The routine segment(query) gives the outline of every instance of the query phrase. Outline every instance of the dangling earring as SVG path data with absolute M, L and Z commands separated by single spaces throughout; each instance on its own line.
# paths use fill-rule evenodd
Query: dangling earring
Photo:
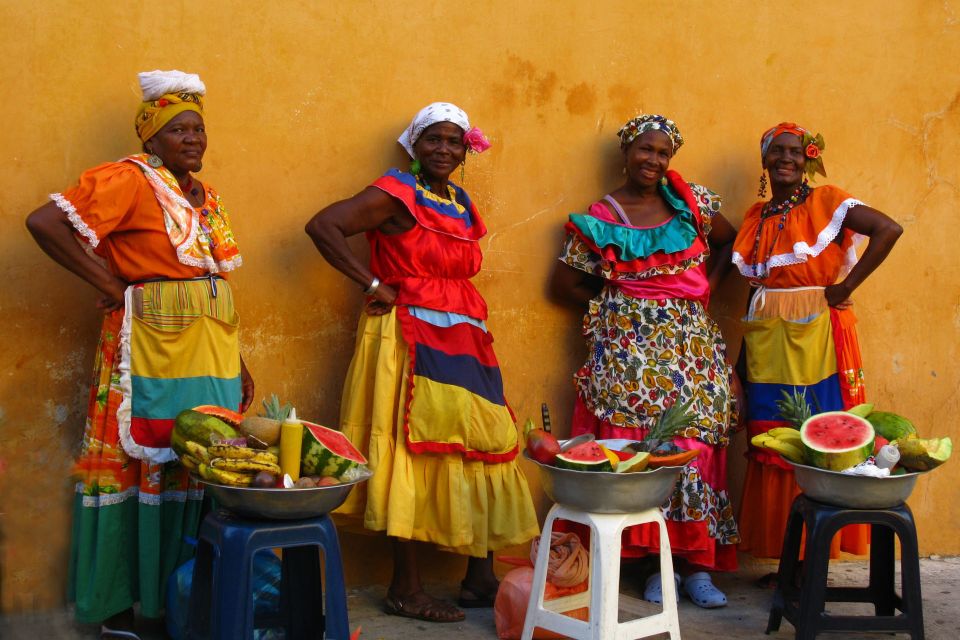
M 414 176 L 418 176 L 421 171 L 421 164 L 419 160 L 415 158 L 410 164 L 410 171 Z
M 666 186 L 668 182 L 666 177 L 664 175 L 660 180 L 660 185 L 665 186 Z
M 765 171 L 761 174 L 758 192 L 758 197 L 762 198 L 766 198 L 766 192 L 767 180 Z
M 163 166 L 163 162 L 160 157 L 151 152 L 147 159 L 147 164 L 154 168 L 159 168 Z
M 464 182 L 465 178 L 465 169 L 466 157 L 465 157 L 461 164 L 460 171 L 460 176 L 461 184 Z

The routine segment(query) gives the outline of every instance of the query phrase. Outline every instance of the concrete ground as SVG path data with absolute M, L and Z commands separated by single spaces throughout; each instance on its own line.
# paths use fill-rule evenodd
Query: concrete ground
M 717 640 L 755 638 L 785 639 L 793 637 L 794 628 L 785 620 L 779 631 L 769 636 L 764 635 L 772 590 L 755 586 L 756 579 L 777 568 L 775 564 L 741 556 L 741 569 L 735 574 L 715 576 L 715 582 L 727 595 L 730 604 L 723 609 L 703 610 L 684 597 L 679 606 L 681 634 L 689 640 Z M 348 598 L 351 630 L 362 626 L 361 640 L 378 640 L 416 638 L 420 640 L 467 640 L 492 639 L 497 637 L 492 609 L 467 610 L 466 621 L 453 624 L 434 624 L 387 615 L 380 609 L 385 587 L 377 585 L 349 589 Z M 921 559 L 923 610 L 927 640 L 954 640 L 960 633 L 960 558 L 935 558 Z M 68 609 L 50 612 L 12 615 L 0 618 L 0 637 L 4 640 L 86 640 L 98 637 L 96 627 L 75 624 Z M 862 586 L 866 584 L 867 561 L 833 562 L 830 574 L 830 586 Z M 632 564 L 624 567 L 621 592 L 638 598 L 641 594 L 640 577 Z M 167 637 L 160 622 L 143 620 L 140 626 L 143 640 L 158 640 Z M 829 611 L 870 614 L 870 608 L 866 605 L 829 605 Z M 452 585 L 428 585 L 435 594 L 455 598 L 456 593 Z M 887 634 L 832 634 L 834 638 L 861 639 L 891 637 Z

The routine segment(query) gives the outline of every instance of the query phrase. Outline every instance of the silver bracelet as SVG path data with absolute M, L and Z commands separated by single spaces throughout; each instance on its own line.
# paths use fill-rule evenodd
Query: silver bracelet
M 374 276 L 368 288 L 362 292 L 366 295 L 373 295 L 377 290 L 381 282 L 380 279 Z

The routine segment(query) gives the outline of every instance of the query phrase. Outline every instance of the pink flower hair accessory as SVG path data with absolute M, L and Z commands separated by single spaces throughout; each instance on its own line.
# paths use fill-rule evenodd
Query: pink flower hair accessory
M 490 148 L 491 144 L 488 139 L 478 127 L 472 127 L 465 132 L 463 140 L 468 150 L 475 153 L 481 153 Z

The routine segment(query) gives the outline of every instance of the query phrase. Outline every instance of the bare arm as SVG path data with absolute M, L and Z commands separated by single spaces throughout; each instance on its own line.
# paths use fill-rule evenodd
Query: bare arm
M 826 287 L 825 295 L 829 305 L 842 308 L 854 291 L 885 259 L 903 232 L 902 227 L 882 212 L 863 205 L 858 205 L 848 211 L 842 228 L 851 230 L 869 238 L 868 245 L 862 256 L 843 281 Z
M 712 225 L 708 240 L 711 247 L 711 255 L 708 265 L 708 282 L 711 291 L 715 290 L 729 271 L 731 264 L 732 247 L 737 234 L 736 230 L 722 214 L 718 213 L 712 217 Z
M 374 276 L 368 267 L 351 250 L 346 240 L 350 236 L 375 229 L 400 232 L 413 226 L 412 216 L 398 201 L 381 190 L 374 187 L 369 187 L 351 198 L 333 203 L 313 216 L 305 227 L 305 231 L 310 237 L 321 254 L 335 268 L 365 289 L 372 283 Z M 393 303 L 397 294 L 391 286 L 381 284 L 372 295 L 377 304 L 367 307 L 370 313 L 385 313 Z
M 53 202 L 48 202 L 29 214 L 26 221 L 27 228 L 41 249 L 59 264 L 75 274 L 99 290 L 104 296 L 97 304 L 106 311 L 112 311 L 123 306 L 123 298 L 127 283 L 110 272 L 87 255 L 74 237 L 75 230 L 64 212 Z
M 587 305 L 600 291 L 604 281 L 600 278 L 574 268 L 563 262 L 558 261 L 551 277 L 550 288 L 551 296 L 557 301 L 576 308 L 582 311 Z

